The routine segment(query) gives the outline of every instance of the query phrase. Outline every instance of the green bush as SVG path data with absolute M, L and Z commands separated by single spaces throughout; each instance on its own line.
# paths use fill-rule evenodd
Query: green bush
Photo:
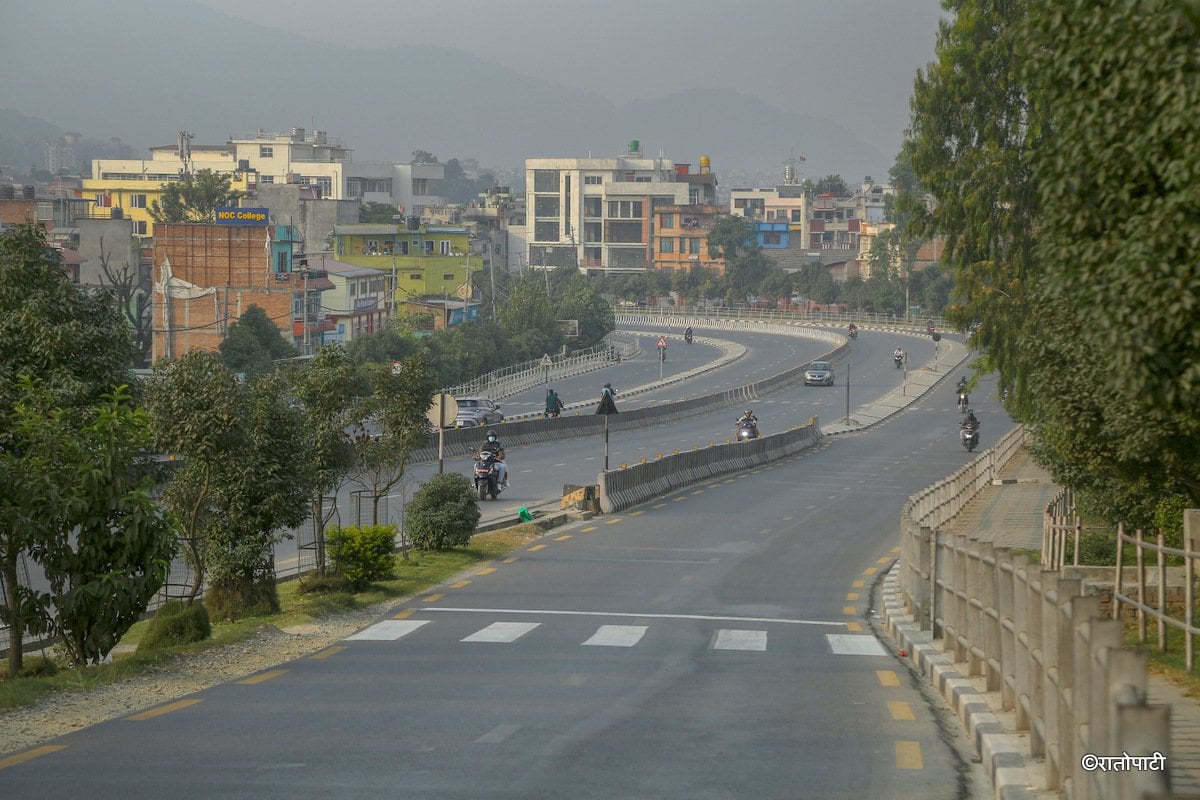
M 374 581 L 391 579 L 394 575 L 395 562 L 394 557 L 396 529 L 394 525 L 374 525 L 360 528 L 353 526 L 343 528 L 335 527 L 326 533 L 327 545 L 331 554 L 335 571 L 346 579 L 354 590 L 361 590 Z
M 413 546 L 425 550 L 442 550 L 453 547 L 466 545 L 474 532 L 481 515 L 471 482 L 463 475 L 456 473 L 448 473 L 433 477 L 420 488 L 406 507 L 406 534 Z
M 207 610 L 202 603 L 186 603 L 176 600 L 167 602 L 150 622 L 148 629 L 138 644 L 138 650 L 148 650 L 207 640 L 211 635 L 211 625 Z

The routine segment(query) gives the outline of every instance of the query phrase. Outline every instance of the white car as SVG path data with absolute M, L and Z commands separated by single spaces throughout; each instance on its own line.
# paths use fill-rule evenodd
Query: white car
M 504 417 L 494 402 L 487 398 L 481 397 L 466 397 L 457 399 L 458 411 L 454 426 L 459 428 L 466 427 L 488 426 L 504 422 Z
M 833 386 L 835 377 L 831 362 L 825 361 L 814 361 L 809 364 L 804 374 L 804 386 L 817 385 Z

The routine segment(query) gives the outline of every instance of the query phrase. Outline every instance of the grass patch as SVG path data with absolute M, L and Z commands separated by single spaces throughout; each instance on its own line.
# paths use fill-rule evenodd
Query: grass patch
M 39 669 L 48 672 L 56 660 L 48 649 L 45 657 L 38 652 L 25 653 L 26 677 L 7 679 L 7 661 L 0 659 L 0 711 L 34 705 L 42 698 L 55 692 L 85 690 L 120 681 L 169 662 L 178 656 L 246 640 L 267 625 L 283 628 L 302 624 L 413 595 L 446 581 L 461 572 L 502 556 L 545 534 L 537 524 L 524 524 L 511 528 L 474 535 L 468 546 L 436 552 L 410 551 L 407 558 L 396 554 L 396 579 L 371 584 L 357 592 L 335 586 L 321 586 L 321 591 L 303 592 L 300 580 L 285 581 L 278 586 L 281 611 L 275 614 L 212 624 L 212 637 L 204 641 L 144 652 L 121 652 L 114 655 L 112 663 L 76 670 L 62 668 L 55 674 L 27 675 Z M 121 651 L 138 645 L 149 629 L 150 621 L 145 619 L 135 624 L 120 642 Z
M 1127 622 L 1124 629 L 1125 645 L 1146 654 L 1148 672 L 1160 676 L 1182 689 L 1188 697 L 1200 698 L 1200 675 L 1186 671 L 1185 632 L 1167 625 L 1167 651 L 1162 653 L 1158 648 L 1156 624 L 1153 618 L 1147 617 L 1147 639 L 1145 643 L 1138 642 L 1136 622 Z M 1196 661 L 1200 664 L 1200 641 L 1196 641 Z

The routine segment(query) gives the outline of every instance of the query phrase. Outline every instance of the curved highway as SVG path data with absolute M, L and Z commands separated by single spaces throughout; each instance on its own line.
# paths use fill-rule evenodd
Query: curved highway
M 872 635 L 871 587 L 895 557 L 898 513 L 903 499 L 971 458 L 959 445 L 952 383 L 943 383 L 904 412 L 871 430 L 837 437 L 794 459 L 693 487 L 629 511 L 566 526 L 507 558 L 418 597 L 336 647 L 242 681 L 212 688 L 179 703 L 63 736 L 33 758 L 0 770 L 0 782 L 12 796 L 100 795 L 289 798 L 298 796 L 438 798 L 917 798 L 935 800 L 983 796 L 979 773 L 958 750 L 963 736 L 915 676 Z M 595 479 L 595 438 L 523 448 L 512 456 L 517 493 L 536 495 L 572 478 Z M 754 405 L 766 430 L 844 408 L 844 389 L 796 386 Z M 612 445 L 629 461 L 642 451 L 703 442 L 732 429 L 724 414 L 624 434 Z M 861 375 L 863 402 L 896 384 L 889 336 L 863 335 L 849 356 L 853 388 Z M 1008 424 L 982 388 L 975 403 L 987 446 Z

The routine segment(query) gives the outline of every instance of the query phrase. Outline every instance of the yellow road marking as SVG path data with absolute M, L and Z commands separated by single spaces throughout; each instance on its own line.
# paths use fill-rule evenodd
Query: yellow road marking
M 889 710 L 893 720 L 904 721 L 914 721 L 915 717 L 909 703 L 902 701 L 888 701 Z
M 125 719 L 131 721 L 141 721 L 149 719 L 179 710 L 200 703 L 200 699 L 190 699 L 177 701 L 126 717 Z
M 581 529 L 581 532 L 590 532 L 594 531 L 598 529 L 598 526 L 590 526 L 585 528 Z
M 843 606 L 843 613 L 847 615 L 856 615 L 857 611 L 856 606 Z
M 881 686 L 894 687 L 900 686 L 900 681 L 896 672 L 889 670 L 877 670 L 876 673 Z
M 509 564 L 514 563 L 518 560 L 517 557 L 511 557 L 504 559 L 502 563 L 506 563 Z
M 675 498 L 674 497 L 673 502 L 680 502 L 686 500 L 686 496 L 679 496 Z
M 561 536 L 553 538 L 553 541 L 559 542 L 567 540 L 573 537 L 569 533 Z
M 415 609 L 411 608 L 405 608 L 393 616 L 393 619 L 405 619 L 411 616 L 415 613 Z
M 864 588 L 865 580 L 859 579 L 852 582 L 852 588 Z
M 896 759 L 896 764 L 899 769 L 923 769 L 923 763 L 919 741 L 897 741 L 895 745 Z
M 859 600 L 859 593 L 855 592 L 847 593 L 846 600 L 853 602 Z
M 446 596 L 442 593 L 436 593 L 423 598 L 423 602 L 429 603 L 436 602 Z
M 652 505 L 653 510 L 654 509 L 660 509 L 666 507 L 667 503 L 659 503 L 657 504 Z
M 882 557 L 877 560 L 877 564 L 886 564 L 890 563 L 892 559 L 889 557 Z
M 315 660 L 323 660 L 343 651 L 349 648 L 345 646 L 333 646 L 319 652 L 311 656 L 310 659 Z
M 691 493 L 692 495 L 696 495 L 704 493 L 705 489 L 699 489 L 692 492 Z
M 496 567 L 487 567 L 480 570 L 478 575 L 486 575 L 496 571 Z
M 236 682 L 241 685 L 253 685 L 262 683 L 285 674 L 289 670 L 285 669 L 280 669 L 258 674 Z
M 40 747 L 0 759 L 0 770 L 28 761 L 41 756 L 66 749 L 66 745 L 45 745 Z
M 605 525 L 606 524 L 610 524 L 608 525 L 616 524 L 624 520 L 622 519 L 624 518 L 614 518 L 614 519 L 606 521 Z
M 868 575 L 874 575 L 877 571 L 875 567 L 870 567 L 865 569 L 863 574 Z
M 735 480 L 733 479 L 727 479 L 723 481 L 721 482 L 725 484 L 730 484 L 735 482 Z
M 540 544 L 529 547 L 528 550 L 530 552 L 535 552 L 546 547 L 546 544 Z
M 857 622 L 846 622 L 846 628 L 848 632 L 857 633 L 861 633 L 863 629 L 861 624 Z
M 892 553 L 899 553 L 901 552 L 901 548 L 897 546 L 898 547 L 893 547 L 891 550 Z
M 719 488 L 720 484 L 718 483 L 712 483 L 714 484 L 709 484 L 708 483 L 707 488 Z
M 451 585 L 450 587 L 455 589 L 462 588 L 470 584 L 472 582 L 469 580 L 463 580 Z
M 638 516 L 643 514 L 646 512 L 643 510 L 637 510 L 639 511 L 632 512 L 628 515 L 631 516 Z

